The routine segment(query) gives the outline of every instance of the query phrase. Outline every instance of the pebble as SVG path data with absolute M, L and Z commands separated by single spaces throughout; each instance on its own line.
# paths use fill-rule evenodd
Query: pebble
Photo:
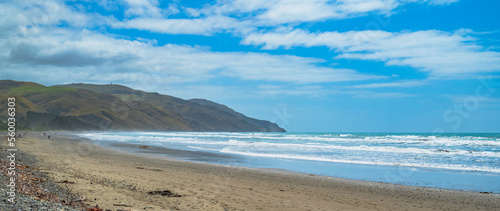
M 0 174 L 0 185 L 2 185 L 0 188 L 0 210 L 23 211 L 41 211 L 45 210 L 70 211 L 80 211 L 85 209 L 77 209 L 58 203 L 37 200 L 30 196 L 24 195 L 17 192 L 15 198 L 15 203 L 10 202 L 6 199 L 10 198 L 7 188 L 5 184 L 8 184 L 9 177 L 1 173 Z M 18 149 L 16 157 L 19 161 L 15 162 L 30 166 L 34 166 L 37 161 L 34 156 L 23 152 Z M 56 183 L 46 181 L 42 184 L 48 187 L 42 187 L 49 190 L 53 193 L 63 193 L 64 191 L 58 186 L 54 184 Z M 7 152 L 5 147 L 1 146 L 0 154 L 1 158 L 0 159 L 5 159 Z M 40 174 L 34 171 L 33 174 Z

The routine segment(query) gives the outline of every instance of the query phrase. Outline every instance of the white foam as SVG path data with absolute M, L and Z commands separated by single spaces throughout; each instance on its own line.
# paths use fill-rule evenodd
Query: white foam
M 224 138 L 220 138 L 216 141 L 212 140 L 214 135 L 218 136 L 218 133 L 187 133 L 191 136 L 186 137 L 185 133 L 164 133 L 149 132 L 145 133 L 133 133 L 137 136 L 130 136 L 130 134 L 117 135 L 115 134 L 80 134 L 82 136 L 96 140 L 107 141 L 134 142 L 164 144 L 201 145 L 199 146 L 210 145 L 217 145 L 221 147 L 230 146 L 240 146 L 248 148 L 250 147 L 255 148 L 258 152 L 258 148 L 274 149 L 274 151 L 303 151 L 326 152 L 336 150 L 353 151 L 399 153 L 410 154 L 445 155 L 450 156 L 457 155 L 481 157 L 491 157 L 500 158 L 500 151 L 474 151 L 445 148 L 450 146 L 449 140 L 435 139 L 434 143 L 428 144 L 431 142 L 425 141 L 425 146 L 415 145 L 410 146 L 418 146 L 422 147 L 406 147 L 409 145 L 400 145 L 405 147 L 385 146 L 369 146 L 369 142 L 361 143 L 356 143 L 364 145 L 346 146 L 331 143 L 327 144 L 321 144 L 321 142 L 292 143 L 278 142 L 263 142 L 241 141 L 245 139 L 230 138 L 226 141 L 228 137 L 234 137 L 238 135 L 231 134 Z M 386 143 L 400 142 L 402 140 L 389 140 L 384 137 L 377 136 L 375 137 L 366 137 L 365 139 L 382 141 Z M 417 138 L 421 136 L 392 136 L 391 137 Z M 472 141 L 456 141 L 461 145 Z M 317 140 L 316 137 L 308 137 L 309 140 Z M 202 136 L 210 137 L 211 139 L 201 139 Z M 244 133 L 239 135 L 247 135 L 256 136 L 253 134 L 248 134 Z M 434 144 L 440 141 L 447 144 Z M 485 141 L 492 142 L 496 143 L 496 141 Z M 296 135 L 292 137 L 298 138 Z M 305 138 L 301 137 L 302 141 Z
M 277 149 L 274 151 L 306 151 L 337 152 L 336 150 L 348 151 L 357 152 L 355 151 L 374 152 L 401 153 L 408 154 L 417 154 L 446 155 L 450 156 L 455 155 L 474 156 L 493 157 L 500 158 L 500 152 L 480 151 L 452 150 L 424 149 L 411 147 L 403 148 L 390 146 L 386 147 L 370 146 L 363 145 L 359 146 L 324 145 L 313 143 L 300 144 L 282 143 L 256 142 L 250 143 L 231 139 L 228 143 L 228 145 L 237 146 L 243 146 L 247 148 L 251 147 L 265 149 Z
M 433 168 L 470 171 L 483 171 L 499 173 L 497 167 L 500 162 L 500 142 L 498 138 L 475 137 L 460 137 L 408 135 L 387 135 L 367 136 L 347 134 L 326 134 L 322 135 L 302 134 L 248 133 L 227 133 L 159 132 L 107 132 L 103 133 L 83 133 L 78 135 L 94 140 L 114 142 L 149 143 L 167 147 L 171 146 L 177 148 L 239 154 L 247 156 L 268 157 L 330 162 L 376 165 L 399 165 L 413 167 Z
M 186 146 L 189 148 L 201 150 L 206 151 L 221 151 L 218 149 L 206 148 L 194 146 Z
M 241 155 L 258 157 L 277 158 L 286 159 L 303 160 L 314 161 L 331 162 L 338 163 L 355 164 L 374 165 L 397 166 L 413 167 L 422 168 L 429 168 L 442 169 L 464 171 L 478 171 L 485 172 L 500 173 L 500 169 L 498 168 L 485 167 L 475 166 L 471 166 L 452 164 L 439 164 L 417 163 L 402 163 L 380 162 L 368 161 L 352 160 L 334 159 L 326 157 L 315 156 L 311 156 L 292 154 L 272 154 L 249 152 L 237 151 L 226 148 L 219 151 L 221 152 L 233 154 L 237 154 Z
M 340 134 L 337 136 L 344 137 L 350 137 L 354 135 L 350 134 Z

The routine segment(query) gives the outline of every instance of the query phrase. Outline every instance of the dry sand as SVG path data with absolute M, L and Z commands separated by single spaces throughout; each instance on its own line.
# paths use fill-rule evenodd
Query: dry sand
M 40 169 L 49 173 L 56 181 L 67 180 L 75 184 L 60 184 L 85 197 L 87 203 L 115 211 L 121 208 L 140 210 L 500 210 L 500 196 L 496 194 L 485 194 L 395 185 L 351 180 L 287 172 L 275 170 L 228 167 L 180 161 L 169 159 L 165 156 L 139 155 L 109 149 L 91 144 L 66 134 L 51 132 L 52 140 L 37 133 L 28 134 L 17 142 L 17 148 L 38 156 Z M 147 192 L 157 190 L 169 190 L 183 197 L 170 197 L 148 194 Z M 116 206 L 114 205 L 129 205 L 130 207 Z

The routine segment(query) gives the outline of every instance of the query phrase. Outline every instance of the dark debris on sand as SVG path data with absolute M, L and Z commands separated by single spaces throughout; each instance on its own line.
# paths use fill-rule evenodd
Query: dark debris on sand
M 154 191 L 146 192 L 150 195 L 159 195 L 169 197 L 182 197 L 181 195 L 177 194 L 174 193 L 169 190 L 156 190 L 158 191 Z

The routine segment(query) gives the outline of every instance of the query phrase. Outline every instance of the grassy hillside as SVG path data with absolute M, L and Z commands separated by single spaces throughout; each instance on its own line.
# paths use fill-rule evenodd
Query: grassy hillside
M 205 100 L 185 100 L 171 96 L 145 92 L 118 85 L 100 85 L 78 84 L 60 85 L 47 87 L 36 83 L 5 80 L 0 82 L 0 104 L 1 117 L 5 118 L 7 105 L 7 97 L 16 96 L 16 109 L 19 116 L 19 123 L 32 129 L 83 130 L 140 130 L 173 131 L 266 131 L 272 132 L 284 130 L 271 122 L 253 119 L 234 111 L 228 107 Z

